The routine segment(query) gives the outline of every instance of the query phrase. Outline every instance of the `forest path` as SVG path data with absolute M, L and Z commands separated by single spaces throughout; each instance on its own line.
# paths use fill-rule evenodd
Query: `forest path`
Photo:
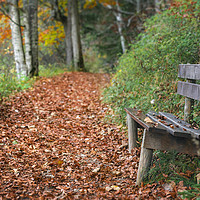
M 109 80 L 109 76 L 105 74 L 96 74 L 75 72 L 73 73 L 67 73 L 51 78 L 43 78 L 36 82 L 33 88 L 19 93 L 12 97 L 5 104 L 1 105 L 0 120 L 1 133 L 0 138 L 0 198 L 5 199 L 135 199 L 138 195 L 142 197 L 153 195 L 154 191 L 158 194 L 159 192 L 155 189 L 157 185 L 149 186 L 154 189 L 144 188 L 142 193 L 135 185 L 136 176 L 139 156 L 139 152 L 136 148 L 132 154 L 129 154 L 127 148 L 127 137 L 124 131 L 120 130 L 121 127 L 111 124 L 105 122 L 105 115 L 108 108 L 100 102 L 100 88 L 104 87 Z

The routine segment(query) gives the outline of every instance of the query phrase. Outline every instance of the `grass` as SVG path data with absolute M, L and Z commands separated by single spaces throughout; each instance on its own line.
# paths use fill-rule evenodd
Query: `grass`
M 33 86 L 34 82 L 36 81 L 37 77 L 30 78 L 26 77 L 26 78 L 22 80 L 18 80 L 16 77 L 16 72 L 15 74 L 14 66 L 10 68 L 12 69 L 8 71 L 6 71 L 4 66 L 0 66 L 0 102 L 2 102 L 3 98 L 6 98 L 10 95 L 16 92 L 27 89 Z M 41 66 L 39 67 L 40 73 L 39 72 L 40 77 L 50 77 L 58 75 L 63 73 L 68 70 L 66 68 L 64 65 L 50 65 L 48 66 Z

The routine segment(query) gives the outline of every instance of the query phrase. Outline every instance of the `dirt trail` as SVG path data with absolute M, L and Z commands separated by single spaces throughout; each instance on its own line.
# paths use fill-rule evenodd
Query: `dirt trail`
M 108 108 L 100 102 L 100 90 L 108 81 L 108 76 L 104 74 L 78 73 L 67 73 L 53 78 L 44 78 L 38 81 L 32 89 L 19 93 L 0 107 L 0 127 L 1 131 L 0 138 L 0 199 L 111 199 L 134 199 L 138 197 L 141 199 L 147 199 L 151 197 L 168 195 L 157 189 L 157 184 L 141 189 L 135 187 L 135 183 L 139 156 L 139 151 L 136 149 L 133 154 L 129 154 L 127 148 L 127 140 L 126 133 L 120 130 L 121 127 L 111 124 L 105 122 L 105 114 Z

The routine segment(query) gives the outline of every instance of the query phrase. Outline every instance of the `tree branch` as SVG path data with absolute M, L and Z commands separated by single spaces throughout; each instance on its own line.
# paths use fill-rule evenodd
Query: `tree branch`
M 125 14 L 130 15 L 134 15 L 135 13 L 124 11 L 120 9 L 121 10 L 116 9 L 109 5 L 105 6 L 102 4 L 101 3 L 102 6 L 108 9 L 117 13 Z
M 11 21 L 16 25 L 22 27 L 26 27 L 23 25 L 21 25 L 17 23 L 13 20 L 12 19 L 9 15 L 7 11 L 3 8 L 3 5 L 0 9 L 0 10 L 3 14 L 4 15 L 10 19 L 10 21 Z
M 63 22 L 67 20 L 67 17 L 63 14 L 62 14 L 60 9 L 59 8 L 58 4 L 58 0 L 54 0 L 52 6 L 52 10 L 53 18 L 58 21 Z

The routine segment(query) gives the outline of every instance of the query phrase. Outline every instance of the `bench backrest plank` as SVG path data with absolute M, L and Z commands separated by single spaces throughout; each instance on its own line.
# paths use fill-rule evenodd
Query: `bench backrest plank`
M 200 64 L 180 64 L 179 67 L 178 77 L 188 79 L 196 80 L 200 80 Z
M 180 64 L 179 66 L 178 77 L 181 78 L 187 79 L 187 82 L 178 81 L 177 93 L 183 96 L 185 96 L 184 118 L 185 121 L 190 122 L 192 119 L 193 118 L 191 114 L 193 110 L 194 102 L 194 100 L 196 100 L 200 101 L 200 86 L 199 84 L 195 84 L 197 80 L 200 80 L 200 64 Z
M 178 83 L 177 92 L 179 94 L 183 96 L 185 96 L 192 99 L 199 100 L 200 102 L 200 85 L 198 84 L 194 84 L 192 83 L 179 81 Z

